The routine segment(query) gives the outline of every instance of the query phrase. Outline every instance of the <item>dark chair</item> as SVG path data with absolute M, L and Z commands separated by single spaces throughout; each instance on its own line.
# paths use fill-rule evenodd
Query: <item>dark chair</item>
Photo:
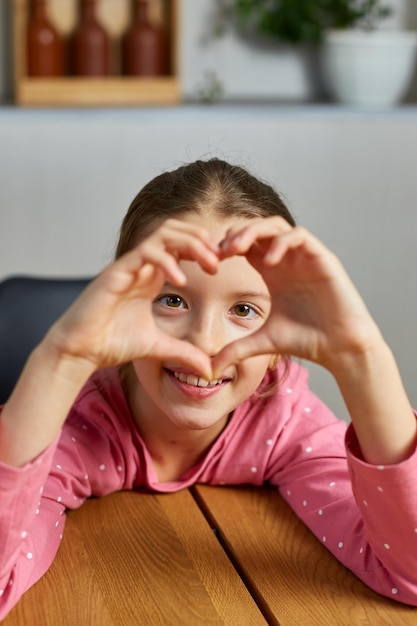
M 10 394 L 28 356 L 32 350 L 42 338 L 48 329 L 55 321 L 69 306 L 88 283 L 89 279 L 31 277 L 25 276 L 13 276 L 0 282 L 0 404 L 4 403 Z

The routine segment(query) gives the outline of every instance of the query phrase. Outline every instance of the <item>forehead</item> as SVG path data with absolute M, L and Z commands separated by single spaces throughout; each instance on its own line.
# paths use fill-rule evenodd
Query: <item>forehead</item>
M 270 293 L 261 275 L 249 262 L 245 256 L 235 256 L 222 260 L 215 275 L 209 275 L 196 263 L 192 261 L 181 260 L 180 264 L 187 277 L 187 287 L 194 287 L 207 293 L 222 293 L 226 296 L 231 292 L 235 292 L 237 288 L 245 292 Z M 206 228 L 217 242 L 221 241 L 229 228 L 238 224 L 244 224 L 252 220 L 251 218 L 233 217 L 224 218 L 209 212 L 205 214 L 188 214 L 183 220 Z
M 252 218 L 247 218 L 239 216 L 222 216 L 214 211 L 208 210 L 202 212 L 185 214 L 180 218 L 181 220 L 201 226 L 208 230 L 212 235 L 216 241 L 220 242 L 230 227 L 250 222 Z

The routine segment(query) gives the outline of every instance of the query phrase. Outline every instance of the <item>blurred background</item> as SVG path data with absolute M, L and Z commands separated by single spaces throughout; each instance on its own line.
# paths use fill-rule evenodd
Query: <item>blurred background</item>
M 111 260 L 121 220 L 132 198 L 151 177 L 193 159 L 216 156 L 240 163 L 270 182 L 282 193 L 297 221 L 308 227 L 336 252 L 356 283 L 396 355 L 410 397 L 417 408 L 417 281 L 415 274 L 417 219 L 417 82 L 415 74 L 401 104 L 388 108 L 359 108 L 333 103 L 324 89 L 316 68 L 317 59 L 303 47 L 250 42 L 231 27 L 218 34 L 215 0 L 178 0 L 175 78 L 180 94 L 176 104 L 115 106 L 19 105 L 14 81 L 16 49 L 13 45 L 13 10 L 22 0 L 0 0 L 0 280 L 12 274 L 90 276 Z M 322 369 L 311 366 L 312 386 L 342 419 L 347 416 L 333 381 Z M 417 1 L 392 0 L 393 10 L 383 29 L 417 28 Z M 68 0 L 53 0 L 56 8 Z

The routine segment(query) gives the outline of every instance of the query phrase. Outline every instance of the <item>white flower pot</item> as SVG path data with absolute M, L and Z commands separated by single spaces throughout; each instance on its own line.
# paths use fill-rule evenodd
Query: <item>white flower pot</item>
M 330 30 L 325 35 L 322 50 L 323 77 L 331 96 L 340 103 L 358 107 L 393 107 L 403 99 L 410 84 L 414 69 L 417 46 L 417 32 L 380 30 L 372 31 L 350 30 Z

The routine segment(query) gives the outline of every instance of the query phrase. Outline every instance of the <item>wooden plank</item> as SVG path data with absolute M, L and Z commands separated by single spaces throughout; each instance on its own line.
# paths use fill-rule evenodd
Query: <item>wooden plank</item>
M 151 78 L 140 79 L 127 77 L 126 78 L 92 79 L 85 78 L 39 79 L 22 78 L 19 85 L 19 103 L 23 106 L 99 106 L 174 105 L 180 102 L 180 94 L 177 80 L 171 77 Z
M 218 529 L 220 540 L 270 623 L 291 626 L 295 624 L 329 626 L 337 624 L 381 624 L 395 626 L 417 624 L 417 614 L 414 608 L 399 604 L 372 591 L 344 566 L 316 539 L 275 490 L 267 488 L 198 486 L 194 488 L 197 499 L 210 522 Z
M 226 555 L 189 492 L 183 491 L 174 494 L 154 495 L 130 492 L 123 492 L 95 500 L 88 500 L 79 510 L 69 512 L 63 539 L 57 556 L 49 571 L 22 598 L 2 623 L 2 626 L 40 625 L 45 626 L 72 626 L 77 623 L 92 626 L 116 626 L 206 624 L 238 626 L 267 624 Z

